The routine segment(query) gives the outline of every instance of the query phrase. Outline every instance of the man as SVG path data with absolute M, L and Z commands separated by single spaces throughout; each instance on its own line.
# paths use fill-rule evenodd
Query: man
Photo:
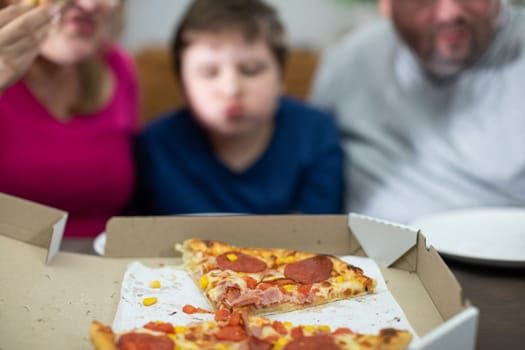
M 314 85 L 312 101 L 336 114 L 343 134 L 347 165 L 347 209 L 407 224 L 416 218 L 440 211 L 479 206 L 524 206 L 525 200 L 525 12 L 508 4 L 503 0 L 381 0 L 380 6 L 383 13 L 389 18 L 352 34 L 324 57 Z

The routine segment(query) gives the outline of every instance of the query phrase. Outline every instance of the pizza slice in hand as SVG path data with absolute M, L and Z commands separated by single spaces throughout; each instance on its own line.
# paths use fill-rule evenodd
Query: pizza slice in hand
M 215 241 L 205 241 L 197 239 L 190 239 L 175 248 L 183 253 L 184 265 L 193 279 L 216 310 L 225 309 L 231 311 L 241 308 L 247 308 L 250 314 L 266 314 L 290 311 L 375 292 L 376 280 L 365 275 L 360 268 L 349 264 L 334 256 L 302 252 L 295 250 L 255 248 L 242 248 Z
M 34 6 L 47 4 L 51 4 L 53 3 L 61 5 L 61 4 L 65 4 L 68 2 L 73 1 L 71 0 L 24 0 L 24 1 L 26 4 Z

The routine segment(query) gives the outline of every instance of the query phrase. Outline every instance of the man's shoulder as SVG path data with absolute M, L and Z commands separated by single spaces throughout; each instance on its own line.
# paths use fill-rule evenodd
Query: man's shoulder
M 361 89 L 367 89 L 367 86 L 375 86 L 379 83 L 382 83 L 392 67 L 391 63 L 400 44 L 391 22 L 385 19 L 373 21 L 354 30 L 341 39 L 337 44 L 327 48 L 324 53 L 313 86 L 311 99 L 316 105 L 323 106 L 333 111 L 334 105 L 347 99 L 349 94 L 353 94 Z
M 337 95 L 341 93 L 345 94 L 350 89 L 357 85 L 361 86 L 376 80 L 372 77 L 379 75 L 379 79 L 383 79 L 384 69 L 390 67 L 389 62 L 395 54 L 399 41 L 390 21 L 383 19 L 373 21 L 354 30 L 341 39 L 337 44 L 327 48 L 323 55 L 315 89 L 329 90 L 319 94 L 324 94 L 328 93 Z
M 519 6 L 510 6 L 508 11 L 509 15 L 508 15 L 510 23 L 512 29 L 511 29 L 509 34 L 512 35 L 514 40 L 520 43 L 522 47 L 525 45 L 525 7 Z
M 334 45 L 327 48 L 327 54 L 333 58 L 340 57 L 342 62 L 348 63 L 348 59 L 355 59 L 360 60 L 364 59 L 368 60 L 379 57 L 378 55 L 385 54 L 394 47 L 397 42 L 397 37 L 389 20 L 383 19 L 375 20 L 354 30 L 347 34 L 338 42 Z

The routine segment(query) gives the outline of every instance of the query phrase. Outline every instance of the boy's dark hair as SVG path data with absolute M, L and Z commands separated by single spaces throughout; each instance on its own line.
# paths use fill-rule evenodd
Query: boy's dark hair
M 240 33 L 249 41 L 260 39 L 267 41 L 282 73 L 283 71 L 286 57 L 285 32 L 284 27 L 279 19 L 275 9 L 260 0 L 193 0 L 175 33 L 172 44 L 172 50 L 175 72 L 180 82 L 181 78 L 182 53 L 191 43 L 187 33 L 218 33 L 231 30 Z

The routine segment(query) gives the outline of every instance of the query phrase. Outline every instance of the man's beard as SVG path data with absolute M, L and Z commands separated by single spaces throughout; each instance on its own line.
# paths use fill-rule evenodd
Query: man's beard
M 472 42 L 470 48 L 463 58 L 450 58 L 440 53 L 438 48 L 434 47 L 429 55 L 423 60 L 425 68 L 427 69 L 429 74 L 438 78 L 449 78 L 455 76 L 474 64 L 474 63 L 480 56 L 479 46 L 476 42 Z
M 427 52 L 422 54 L 420 58 L 423 64 L 428 71 L 430 75 L 447 78 L 458 74 L 476 61 L 482 53 L 479 37 L 474 28 L 465 23 L 457 23 L 453 24 L 444 24 L 435 28 L 427 42 L 432 43 L 431 47 L 427 48 Z M 447 35 L 447 31 L 451 35 L 462 35 L 468 37 L 463 41 L 445 43 L 440 48 L 440 35 Z

